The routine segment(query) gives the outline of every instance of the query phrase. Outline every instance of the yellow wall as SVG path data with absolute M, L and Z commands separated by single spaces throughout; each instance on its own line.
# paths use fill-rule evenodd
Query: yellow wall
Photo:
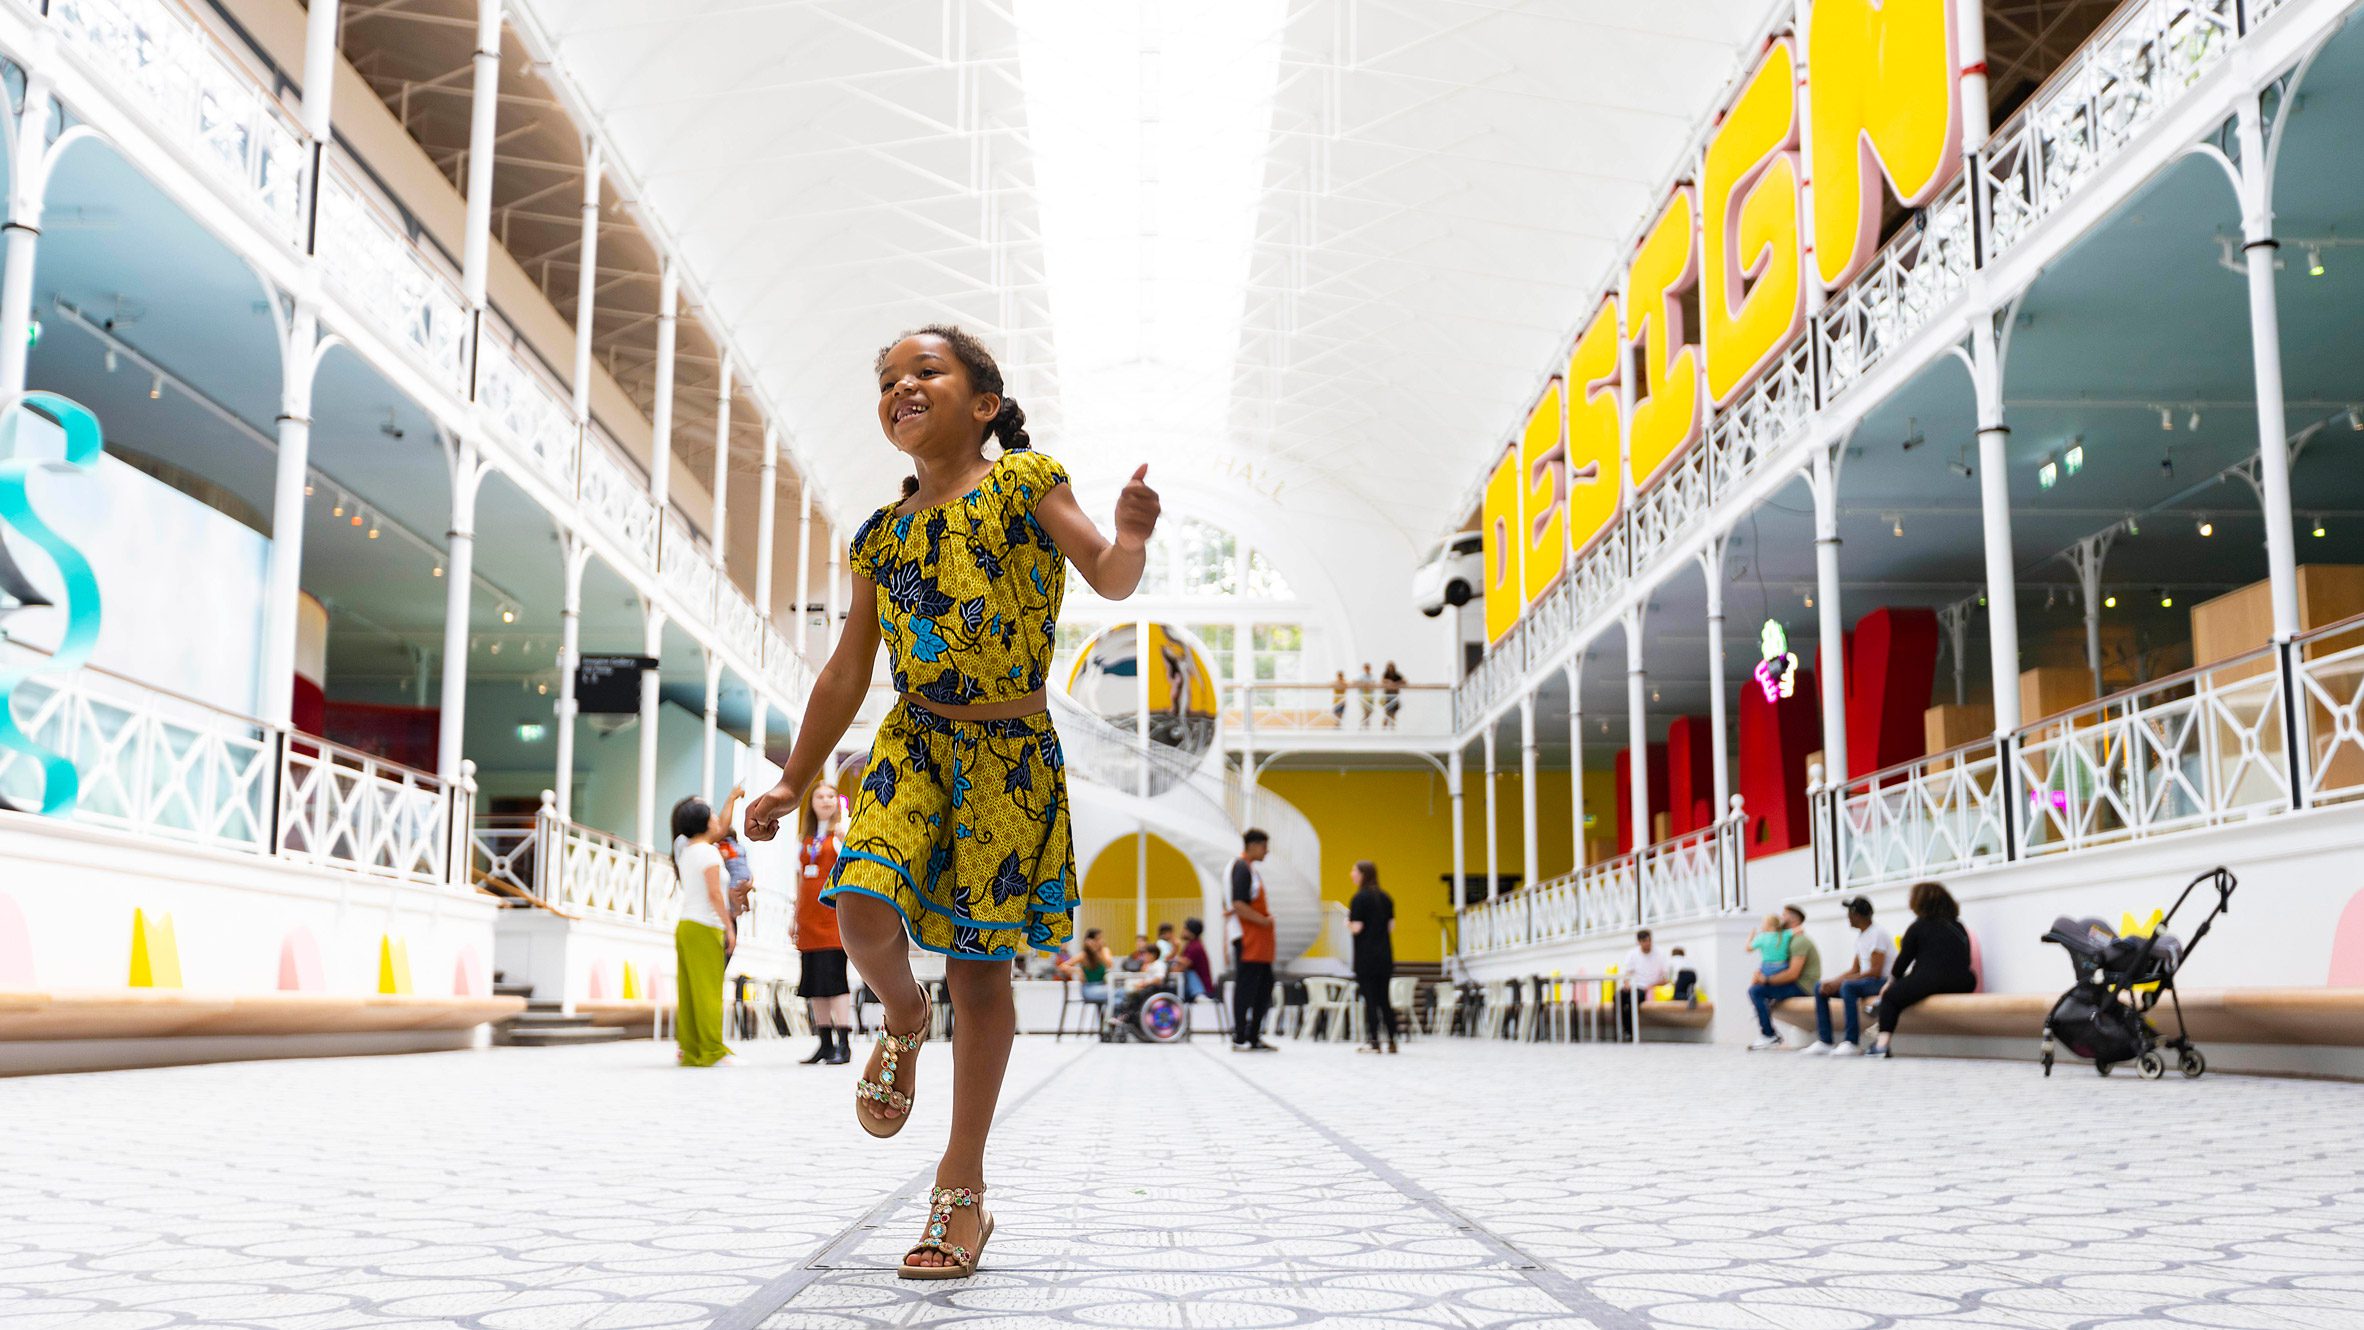
M 1345 903 L 1353 894 L 1347 873 L 1356 859 L 1372 860 L 1397 907 L 1396 955 L 1407 961 L 1441 960 L 1439 916 L 1449 914 L 1452 837 L 1449 798 L 1443 776 L 1428 770 L 1278 770 L 1266 772 L 1261 783 L 1302 811 L 1321 835 L 1325 875 L 1323 898 Z M 1539 867 L 1545 878 L 1569 871 L 1572 857 L 1568 772 L 1544 772 L 1538 774 Z M 1501 871 L 1508 875 L 1522 872 L 1521 781 L 1516 771 L 1497 777 L 1496 798 Z M 1593 858 L 1600 858 L 1614 837 L 1614 806 L 1608 773 L 1587 773 L 1587 812 L 1595 817 L 1590 836 Z M 1474 875 L 1485 872 L 1482 774 L 1470 772 L 1465 789 L 1465 869 Z
M 1136 897 L 1136 875 L 1139 836 L 1124 836 L 1112 842 L 1089 866 L 1083 879 L 1080 895 L 1087 900 L 1115 899 L 1132 902 Z M 1199 875 L 1181 851 L 1162 837 L 1149 835 L 1148 872 L 1150 898 L 1200 898 L 1201 892 Z

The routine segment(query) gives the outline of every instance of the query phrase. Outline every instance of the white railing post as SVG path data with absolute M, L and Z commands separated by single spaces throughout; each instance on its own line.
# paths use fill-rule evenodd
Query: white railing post
M 663 526 L 669 502 L 672 456 L 672 420 L 675 391 L 679 281 L 676 265 L 669 259 L 662 259 L 660 268 L 655 375 L 651 413 L 652 441 L 650 468 L 650 491 L 659 527 Z
M 0 229 L 5 235 L 5 256 L 0 261 L 0 404 L 15 403 L 25 391 L 34 293 L 35 263 L 47 179 L 48 127 L 55 104 L 49 77 L 35 72 L 26 79 L 22 110 L 11 127 L 14 133 L 6 220 Z

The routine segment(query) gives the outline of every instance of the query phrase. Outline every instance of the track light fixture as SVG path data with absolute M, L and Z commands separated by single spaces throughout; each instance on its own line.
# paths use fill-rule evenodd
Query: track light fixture
M 2159 410 L 2162 432 L 2172 432 L 2174 428 L 2171 408 L 2162 406 Z
M 2198 521 L 2197 526 L 2198 534 L 2203 538 L 2209 538 L 2213 536 L 2215 528 L 2212 521 L 2207 515 L 2203 514 Z
M 2308 248 L 2308 266 L 2307 271 L 2309 276 L 2318 278 L 2324 276 L 2326 271 L 2322 256 L 2322 250 L 2320 246 L 2310 244 Z
M 2117 597 L 2113 594 L 2105 597 L 2103 601 L 2104 608 L 2113 609 L 2117 607 Z
M 504 605 L 501 611 L 501 618 L 504 624 L 514 624 L 516 617 L 516 612 L 513 607 Z
M 105 372 L 112 374 L 119 369 L 119 357 L 116 349 L 111 345 L 106 348 L 103 359 Z
M 2161 608 L 2172 608 L 2174 604 L 2173 596 L 2165 590 L 2163 588 L 2160 593 L 2160 604 Z
M 2187 430 L 2196 431 L 2200 428 L 2201 417 L 2198 408 L 2193 408 L 2190 413 L 2187 420 Z
M 151 386 L 147 395 L 150 400 L 160 400 L 164 380 L 160 373 L 152 378 Z
M 2323 538 L 2328 534 L 2323 518 L 2318 515 L 2312 521 L 2311 536 L 2315 538 Z

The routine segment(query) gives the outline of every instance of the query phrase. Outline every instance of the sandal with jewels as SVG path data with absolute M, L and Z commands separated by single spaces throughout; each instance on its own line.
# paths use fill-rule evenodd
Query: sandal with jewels
M 875 1138 L 886 1138 L 897 1134 L 908 1120 L 913 1101 L 909 1092 L 896 1088 L 899 1076 L 906 1085 L 911 1079 L 903 1071 L 903 1059 L 914 1056 L 926 1038 L 927 1023 L 923 1020 L 919 1028 L 908 1035 L 895 1034 L 882 1025 L 878 1038 L 880 1057 L 880 1080 L 858 1079 L 856 1086 L 856 1118 L 863 1129 Z
M 994 1219 L 980 1205 L 984 1187 L 966 1188 L 931 1187 L 930 1210 L 925 1236 L 908 1251 L 898 1269 L 899 1278 L 917 1280 L 939 1280 L 974 1276 L 983 1250 L 994 1231 Z M 954 1208 L 976 1207 L 981 1226 L 974 1251 L 948 1240 L 946 1235 Z M 924 1251 L 933 1251 L 950 1258 L 951 1263 L 942 1265 L 917 1265 L 910 1258 Z

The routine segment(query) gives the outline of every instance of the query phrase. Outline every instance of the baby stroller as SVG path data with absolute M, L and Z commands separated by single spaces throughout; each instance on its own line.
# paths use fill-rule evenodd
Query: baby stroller
M 2193 879 L 2148 936 L 2120 936 L 2101 919 L 2059 917 L 2041 941 L 2058 944 L 2070 953 L 2078 982 L 2058 1000 L 2046 1019 L 2040 1056 L 2045 1075 L 2051 1074 L 2057 1044 L 2073 1055 L 2091 1060 L 2098 1074 L 2107 1075 L 2117 1064 L 2133 1062 L 2144 1079 L 2160 1079 L 2168 1065 L 2160 1045 L 2176 1051 L 2180 1072 L 2189 1079 L 2204 1074 L 2206 1058 L 2190 1043 L 2175 986 L 2180 967 L 2223 912 L 2238 881 L 2222 866 Z M 2214 906 L 2186 942 L 2167 932 L 2167 926 L 2199 886 L 2209 884 L 2217 894 Z M 2163 994 L 2174 1005 L 2178 1030 L 2173 1038 L 2164 1038 L 2149 1016 Z

